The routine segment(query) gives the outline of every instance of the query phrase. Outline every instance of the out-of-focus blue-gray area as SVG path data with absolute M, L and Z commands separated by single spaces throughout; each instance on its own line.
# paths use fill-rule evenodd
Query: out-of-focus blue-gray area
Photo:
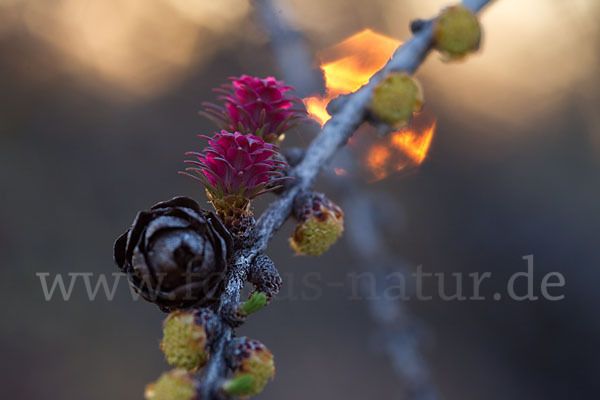
M 142 398 L 143 387 L 168 368 L 158 346 L 164 315 L 150 303 L 133 301 L 123 280 L 112 303 L 101 295 L 91 303 L 80 280 L 70 299 L 45 301 L 37 273 L 90 272 L 96 274 L 117 272 L 112 261 L 112 241 L 127 228 L 138 210 L 179 194 L 207 201 L 199 184 L 178 175 L 186 151 L 201 149 L 205 143 L 194 135 L 211 132 L 211 124 L 197 115 L 202 101 L 215 99 L 210 90 L 232 75 L 251 74 L 262 76 L 278 74 L 268 40 L 246 2 L 224 1 L 222 7 L 176 0 L 121 0 L 113 2 L 63 0 L 51 6 L 36 1 L 0 0 L 0 258 L 4 275 L 0 281 L 3 315 L 0 324 L 0 371 L 3 398 L 79 400 Z M 493 276 L 481 289 L 487 301 L 408 301 L 407 308 L 428 328 L 423 350 L 440 393 L 445 400 L 594 398 L 597 394 L 600 369 L 599 273 L 600 203 L 600 87 L 598 77 L 599 10 L 596 1 L 534 1 L 498 0 L 481 19 L 487 31 L 481 53 L 462 63 L 446 65 L 434 53 L 418 73 L 431 111 L 437 118 L 437 130 L 426 162 L 415 172 L 394 174 L 362 188 L 395 197 L 402 211 L 387 243 L 413 268 L 420 264 L 426 272 L 492 272 Z M 344 240 L 318 260 L 293 256 L 286 241 L 293 225 L 285 225 L 268 250 L 286 281 L 280 298 L 248 320 L 239 333 L 262 340 L 276 356 L 277 375 L 258 398 L 270 399 L 339 398 L 398 398 L 401 385 L 384 355 L 374 351 L 367 301 L 349 300 L 353 290 L 347 274 L 369 268 L 356 265 Z M 409 19 L 429 16 L 447 2 L 345 2 L 293 1 L 284 9 L 306 35 L 310 51 L 315 53 L 366 27 L 402 40 L 407 37 Z M 523 256 L 534 254 L 536 289 L 547 272 L 558 271 L 565 276 L 564 301 L 519 302 L 505 298 L 495 302 L 490 296 L 504 291 L 510 275 L 527 268 Z M 306 144 L 312 136 L 309 131 L 289 134 L 287 143 Z M 342 191 L 322 180 L 316 186 L 341 202 Z M 320 273 L 320 294 L 302 282 L 310 273 Z M 327 282 L 345 282 L 344 287 L 328 286 Z M 424 291 L 436 292 L 433 280 Z M 258 203 L 260 211 L 273 196 Z

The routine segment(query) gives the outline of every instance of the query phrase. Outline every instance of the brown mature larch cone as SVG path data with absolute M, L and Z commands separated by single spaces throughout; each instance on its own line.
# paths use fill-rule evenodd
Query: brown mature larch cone
M 114 258 L 120 270 L 127 273 L 132 287 L 145 299 L 156 304 L 165 312 L 194 305 L 206 304 L 217 299 L 222 290 L 227 267 L 227 259 L 232 247 L 231 235 L 214 213 L 202 210 L 194 200 L 184 197 L 177 197 L 171 200 L 154 205 L 150 210 L 139 212 L 130 228 L 116 241 L 114 249 Z

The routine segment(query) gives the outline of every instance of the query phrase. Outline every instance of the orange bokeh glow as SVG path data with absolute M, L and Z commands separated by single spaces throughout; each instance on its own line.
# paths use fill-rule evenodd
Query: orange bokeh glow
M 384 66 L 401 42 L 395 39 L 376 33 L 368 28 L 353 35 L 339 43 L 323 51 L 319 55 L 321 62 L 320 66 L 325 78 L 326 90 L 324 96 L 318 95 L 305 98 L 304 102 L 311 117 L 323 125 L 331 118 L 326 109 L 328 103 L 337 96 L 353 92 L 368 83 L 371 76 Z M 364 166 L 372 181 L 382 180 L 392 172 L 421 164 L 425 159 L 432 140 L 435 129 L 435 118 L 429 118 L 426 129 L 418 129 L 412 124 L 408 128 L 392 133 L 385 137 L 376 139 L 368 148 L 364 156 Z M 336 174 L 341 175 L 336 169 Z
M 318 55 L 322 62 L 320 67 L 324 74 L 326 86 L 326 92 L 324 96 L 317 95 L 303 99 L 308 111 L 314 119 L 323 124 L 331 117 L 327 112 L 326 107 L 330 100 L 342 94 L 346 94 L 355 91 L 367 83 L 372 75 L 383 67 L 398 46 L 402 43 L 398 40 L 373 32 L 369 28 L 355 34 L 341 42 L 325 50 Z
M 371 181 L 377 181 L 383 179 L 393 172 L 420 165 L 426 157 L 434 134 L 436 124 L 434 119 L 425 129 L 419 130 L 413 127 L 395 132 L 384 138 L 377 139 L 373 145 L 369 148 L 365 157 L 365 165 Z
M 419 133 L 411 130 L 405 130 L 396 132 L 391 135 L 391 142 L 394 147 L 406 153 L 407 157 L 416 163 L 419 164 L 423 162 L 427 154 L 435 129 L 436 124 L 433 122 L 430 127 L 423 132 Z

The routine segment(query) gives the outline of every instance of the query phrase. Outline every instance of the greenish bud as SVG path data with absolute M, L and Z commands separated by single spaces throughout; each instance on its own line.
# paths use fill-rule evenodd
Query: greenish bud
M 272 353 L 259 341 L 245 337 L 241 337 L 235 340 L 234 357 L 234 375 L 231 381 L 237 391 L 236 395 L 243 397 L 258 394 L 263 390 L 269 380 L 272 379 L 275 373 L 275 367 Z
M 313 193 L 304 200 L 304 204 L 297 210 L 296 215 L 300 222 L 295 229 L 289 242 L 292 248 L 298 255 L 305 255 L 320 256 L 334 244 L 343 233 L 343 229 L 344 215 L 340 207 L 328 199 L 324 195 L 317 193 Z
M 267 297 L 264 293 L 260 292 L 254 292 L 250 298 L 245 302 L 241 304 L 239 308 L 238 313 L 244 316 L 249 315 L 259 310 L 266 305 L 268 301 Z
M 471 52 L 476 51 L 479 47 L 481 36 L 481 28 L 477 17 L 472 11 L 461 5 L 457 5 L 448 8 L 444 10 L 435 23 L 434 30 L 434 38 L 435 46 L 444 56 L 448 60 L 454 60 L 461 59 Z
M 177 369 L 163 373 L 157 381 L 147 386 L 145 392 L 145 400 L 197 400 L 198 398 L 196 383 L 192 375 L 183 369 Z
M 195 371 L 201 367 L 207 362 L 208 354 L 206 349 L 207 337 L 207 333 L 201 317 L 201 313 L 176 311 L 168 315 L 163 324 L 163 339 L 161 343 L 161 347 L 169 364 L 178 368 L 183 368 L 190 371 Z
M 250 374 L 240 374 L 235 377 L 229 380 L 223 385 L 223 390 L 230 395 L 235 396 L 242 396 L 253 391 L 254 383 L 254 377 Z
M 420 110 L 423 104 L 423 97 L 421 88 L 417 80 L 405 73 L 391 73 L 375 87 L 369 108 L 369 110 L 376 120 L 380 120 L 397 129 L 400 129 L 408 125 L 414 112 Z

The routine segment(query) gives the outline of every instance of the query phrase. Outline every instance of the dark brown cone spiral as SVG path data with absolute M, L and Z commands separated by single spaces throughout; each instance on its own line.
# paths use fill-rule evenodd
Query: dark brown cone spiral
M 116 240 L 114 251 L 114 259 L 120 270 L 128 275 L 131 286 L 145 299 L 158 305 L 165 312 L 194 305 L 204 305 L 216 300 L 222 290 L 227 267 L 227 259 L 232 248 L 232 240 L 231 235 L 214 213 L 202 210 L 194 200 L 184 197 L 178 197 L 168 201 L 159 203 L 149 210 L 139 212 L 130 228 Z

